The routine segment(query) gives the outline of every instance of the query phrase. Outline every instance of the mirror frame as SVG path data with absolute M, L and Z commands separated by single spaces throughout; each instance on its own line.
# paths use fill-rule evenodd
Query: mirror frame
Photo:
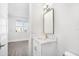
M 45 28 L 44 24 L 45 26 L 44 21 L 45 23 L 44 15 L 52 10 L 53 11 L 52 15 L 53 14 L 52 18 L 53 16 L 53 31 L 52 29 L 53 33 L 46 33 L 47 34 L 54 34 L 54 9 L 52 7 L 51 9 L 47 9 L 46 12 L 43 13 L 43 31 L 45 34 L 45 29 L 44 26 Z

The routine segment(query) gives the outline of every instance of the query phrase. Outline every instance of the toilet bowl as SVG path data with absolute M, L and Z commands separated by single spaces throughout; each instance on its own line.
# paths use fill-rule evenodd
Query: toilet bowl
M 62 55 L 65 56 L 78 56 L 73 53 L 68 51 L 64 51 L 66 52 Z

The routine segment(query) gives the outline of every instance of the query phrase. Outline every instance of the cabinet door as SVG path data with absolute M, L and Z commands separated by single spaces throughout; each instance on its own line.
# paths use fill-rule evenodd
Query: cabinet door
M 41 47 L 39 43 L 40 42 L 38 42 L 35 40 L 33 40 L 33 55 L 36 56 L 40 56 L 41 54 L 41 48 L 40 50 Z
M 56 43 L 52 42 L 48 43 L 42 45 L 42 51 L 41 49 L 42 53 L 42 56 L 56 56 Z
M 47 53 L 46 51 L 47 55 L 48 56 L 56 56 L 56 43 L 54 42 L 52 42 L 46 45 L 47 47 Z

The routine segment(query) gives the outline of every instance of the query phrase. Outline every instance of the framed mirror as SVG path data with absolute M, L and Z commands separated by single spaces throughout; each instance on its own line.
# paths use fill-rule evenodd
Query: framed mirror
M 43 29 L 44 33 L 53 34 L 54 34 L 54 11 L 52 7 L 51 9 L 50 9 L 45 12 L 44 11 L 43 18 Z

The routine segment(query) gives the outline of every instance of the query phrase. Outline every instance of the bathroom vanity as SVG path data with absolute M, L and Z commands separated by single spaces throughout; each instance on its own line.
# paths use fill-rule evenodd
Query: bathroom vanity
M 33 55 L 36 56 L 56 56 L 57 50 L 56 51 L 57 47 L 56 43 L 57 44 L 56 38 L 53 38 L 54 34 L 54 9 L 49 7 L 49 5 L 44 5 L 47 7 L 44 8 L 43 15 L 43 30 L 42 34 L 43 32 L 45 36 L 41 35 L 38 35 L 43 37 L 39 37 L 35 35 L 36 36 L 32 36 L 36 38 L 33 38 Z M 52 37 L 52 38 L 51 39 L 51 37 Z
M 57 50 L 56 43 L 56 39 L 44 39 L 38 38 L 34 38 L 33 41 L 33 56 L 56 56 L 56 48 Z

